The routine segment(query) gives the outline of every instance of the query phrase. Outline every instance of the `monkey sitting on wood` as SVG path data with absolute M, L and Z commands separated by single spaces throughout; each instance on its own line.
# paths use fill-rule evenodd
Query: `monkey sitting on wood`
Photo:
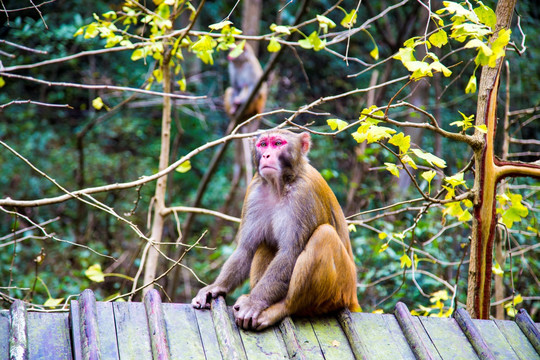
M 318 171 L 309 164 L 307 157 L 311 144 L 309 132 L 297 134 L 284 130 L 273 130 L 260 135 L 254 143 L 253 155 L 257 171 L 248 188 L 243 206 L 240 227 L 237 235 L 238 247 L 224 265 L 219 276 L 214 283 L 201 289 L 191 303 L 194 308 L 209 308 L 212 299 L 230 292 L 250 276 L 251 294 L 241 296 L 233 307 L 236 324 L 245 329 L 262 330 L 289 315 L 318 315 L 346 307 L 353 311 L 359 311 L 356 290 L 356 270 L 345 217 L 334 194 Z

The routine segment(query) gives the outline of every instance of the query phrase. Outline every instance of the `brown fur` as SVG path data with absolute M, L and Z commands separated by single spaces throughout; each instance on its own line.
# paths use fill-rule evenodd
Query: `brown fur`
M 353 311 L 359 310 L 356 292 L 356 271 L 345 217 L 335 196 L 319 172 L 308 163 L 307 156 L 310 146 L 309 133 L 295 134 L 281 129 L 260 135 L 287 140 L 287 144 L 279 149 L 255 149 L 254 154 L 255 164 L 259 170 L 249 185 L 242 212 L 242 219 L 238 235 L 238 248 L 227 261 L 215 283 L 202 289 L 192 302 L 195 308 L 209 307 L 211 298 L 230 292 L 250 276 L 251 292 L 239 298 L 234 307 L 236 322 L 240 327 L 260 330 L 291 314 L 306 315 L 322 314 L 346 307 Z M 262 163 L 274 165 L 276 170 L 267 170 L 261 173 Z

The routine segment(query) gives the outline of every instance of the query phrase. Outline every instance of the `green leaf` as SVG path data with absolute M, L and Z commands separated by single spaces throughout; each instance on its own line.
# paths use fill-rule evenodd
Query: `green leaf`
M 401 267 L 402 269 L 405 265 L 408 268 L 412 266 L 412 261 L 410 257 L 405 253 L 400 257 Z
M 267 50 L 272 53 L 273 52 L 278 52 L 281 48 L 281 44 L 278 42 L 276 37 L 271 37 L 270 40 L 268 47 L 267 45 Z
M 389 143 L 398 147 L 400 151 L 400 154 L 406 154 L 410 147 L 410 136 L 406 136 L 401 132 L 393 136 L 392 137 L 389 141 Z
M 348 125 L 348 123 L 342 120 L 338 119 L 329 119 L 328 118 L 327 123 L 330 127 L 332 130 L 336 130 L 336 128 L 340 131 L 347 127 Z
M 437 166 L 437 167 L 441 168 L 445 168 L 446 166 L 446 162 L 442 159 L 430 153 L 424 152 L 422 150 L 418 149 L 411 149 L 412 152 L 418 157 L 426 161 L 431 165 Z
M 431 44 L 439 48 L 440 48 L 448 43 L 448 39 L 446 31 L 445 32 L 442 28 L 440 30 L 433 34 L 429 36 L 428 40 L 429 40 Z
M 191 164 L 189 160 L 187 160 L 177 167 L 175 170 L 180 173 L 185 173 L 191 170 Z
M 387 170 L 393 175 L 399 178 L 399 169 L 397 165 L 392 163 L 385 162 L 384 164 L 386 165 L 386 170 Z
M 96 264 L 90 266 L 85 272 L 85 276 L 89 278 L 91 280 L 95 282 L 103 282 L 104 280 L 104 275 L 101 268 L 100 264 L 96 263 Z

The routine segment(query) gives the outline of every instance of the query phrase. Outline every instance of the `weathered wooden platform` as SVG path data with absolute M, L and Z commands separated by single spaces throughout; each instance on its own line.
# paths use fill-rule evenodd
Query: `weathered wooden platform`
M 287 318 L 279 325 L 260 332 L 239 330 L 234 323 L 231 310 L 221 298 L 214 302 L 212 310 L 195 310 L 188 304 L 162 304 L 157 290 L 149 292 L 143 303 L 97 302 L 92 291 L 86 289 L 77 301 L 72 301 L 69 313 L 48 313 L 27 311 L 23 302 L 16 301 L 10 309 L 0 311 L 0 360 L 49 359 L 261 359 L 514 359 L 528 360 L 540 359 L 540 324 L 534 324 L 524 309 L 520 311 L 515 321 L 483 320 L 471 320 L 467 312 L 460 308 L 453 318 L 417 317 L 411 315 L 404 303 L 398 303 L 394 314 L 351 313 L 346 311 L 318 318 Z

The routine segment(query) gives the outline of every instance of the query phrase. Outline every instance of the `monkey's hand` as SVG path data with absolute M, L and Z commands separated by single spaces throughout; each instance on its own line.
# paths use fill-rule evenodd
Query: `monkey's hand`
M 244 296 L 239 297 L 237 301 L 233 307 L 234 314 L 236 321 L 236 325 L 246 330 L 251 329 L 256 330 L 260 328 L 261 324 L 259 317 L 262 311 L 268 307 L 265 301 L 259 300 L 254 300 L 247 295 L 242 295 Z
M 194 297 L 191 303 L 194 308 L 199 309 L 210 309 L 212 299 L 216 298 L 221 295 L 225 295 L 227 291 L 223 287 L 213 284 L 211 284 L 201 289 L 198 293 L 196 297 Z

